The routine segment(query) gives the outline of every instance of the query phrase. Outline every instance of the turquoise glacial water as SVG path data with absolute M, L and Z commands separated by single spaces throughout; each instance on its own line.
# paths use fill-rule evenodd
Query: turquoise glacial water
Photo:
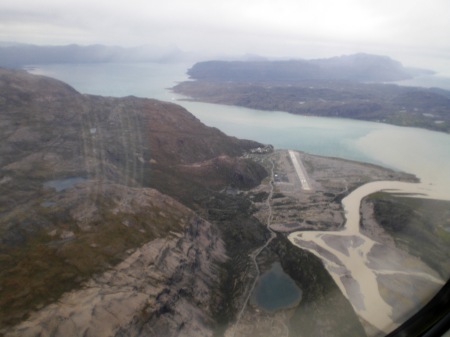
M 183 106 L 207 125 L 215 127 L 232 136 L 255 140 L 281 148 L 294 149 L 320 155 L 344 158 L 377 164 L 415 174 L 423 180 L 450 190 L 450 135 L 421 129 L 401 127 L 379 123 L 343 119 L 300 116 L 276 111 L 263 111 L 232 106 L 184 101 L 166 89 L 175 85 L 177 81 L 187 80 L 185 72 L 192 65 L 188 64 L 146 64 L 100 64 L 54 65 L 37 66 L 30 72 L 55 77 L 66 82 L 82 93 L 110 96 L 125 96 L 132 95 L 170 101 Z M 432 80 L 427 77 L 425 85 Z M 446 80 L 439 77 L 439 83 Z

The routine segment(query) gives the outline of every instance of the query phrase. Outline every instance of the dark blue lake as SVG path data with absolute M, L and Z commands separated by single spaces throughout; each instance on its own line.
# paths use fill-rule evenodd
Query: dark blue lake
M 302 291 L 290 277 L 289 275 L 285 273 L 280 264 L 277 262 L 271 266 L 271 269 L 264 273 L 260 278 L 256 286 L 252 295 L 252 303 L 267 311 L 275 311 L 281 309 L 288 308 L 300 302 L 302 297 Z
M 49 181 L 44 183 L 45 188 L 46 187 L 50 187 L 54 189 L 58 192 L 62 191 L 66 189 L 70 188 L 80 182 L 82 182 L 86 180 L 86 178 L 80 177 L 72 177 L 68 178 Z

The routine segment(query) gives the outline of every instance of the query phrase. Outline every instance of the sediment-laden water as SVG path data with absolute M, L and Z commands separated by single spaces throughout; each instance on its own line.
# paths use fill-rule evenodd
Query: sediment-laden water
M 428 282 L 430 293 L 437 292 L 446 281 L 441 279 L 437 273 L 428 268 L 425 264 L 418 262 L 410 268 L 392 268 L 390 261 L 386 261 L 385 268 L 381 269 L 378 264 L 372 262 L 376 257 L 372 250 L 377 243 L 360 232 L 360 208 L 361 200 L 366 196 L 382 190 L 394 193 L 407 193 L 412 197 L 416 196 L 432 198 L 438 198 L 445 197 L 440 189 L 423 183 L 411 183 L 391 181 L 380 181 L 366 184 L 355 190 L 341 201 L 345 210 L 346 222 L 343 230 L 334 232 L 326 231 L 307 231 L 290 233 L 289 240 L 294 244 L 311 252 L 320 258 L 342 292 L 350 301 L 356 312 L 368 322 L 381 331 L 388 333 L 398 325 L 394 319 L 392 307 L 383 299 L 377 279 L 378 275 L 389 275 L 403 274 L 420 277 Z M 397 257 L 394 249 L 392 253 L 393 258 Z M 407 317 L 410 313 L 406 312 L 403 314 Z M 450 199 L 450 195 L 446 195 L 448 201 Z

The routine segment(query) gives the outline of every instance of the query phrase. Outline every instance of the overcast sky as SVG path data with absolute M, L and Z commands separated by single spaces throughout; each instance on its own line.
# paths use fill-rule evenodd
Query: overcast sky
M 434 69 L 450 68 L 450 0 L 157 0 L 0 0 L 0 41 L 12 41 L 39 44 L 100 43 L 110 45 L 134 46 L 147 44 L 165 47 L 175 45 L 184 51 L 201 53 L 213 56 L 225 55 L 254 54 L 280 57 L 284 56 L 302 58 L 325 57 L 360 52 L 366 52 L 389 55 L 408 65 L 425 67 L 431 62 Z

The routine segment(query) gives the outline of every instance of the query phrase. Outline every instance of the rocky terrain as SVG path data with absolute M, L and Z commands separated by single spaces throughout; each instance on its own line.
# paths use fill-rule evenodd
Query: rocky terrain
M 261 192 L 250 192 L 269 174 L 263 158 L 274 149 L 255 142 L 228 137 L 216 129 L 206 127 L 184 109 L 173 104 L 133 97 L 111 98 L 82 95 L 63 83 L 23 72 L 1 69 L 0 74 L 1 112 L 0 201 L 0 259 L 2 267 L 0 274 L 0 334 L 8 336 L 69 335 L 82 331 L 86 336 L 138 336 L 152 334 L 159 336 L 220 336 L 232 327 L 255 278 L 251 253 L 267 240 L 263 206 L 256 200 Z M 318 336 L 346 336 L 353 328 L 359 336 L 362 329 L 353 310 L 317 259 L 293 246 L 281 236 L 272 243 L 265 261 L 281 261 L 283 266 L 308 293 L 293 313 L 306 312 L 323 317 L 337 317 L 310 323 L 306 333 Z M 337 329 L 343 319 L 348 322 L 347 328 Z
M 119 264 L 84 283 L 81 289 L 66 293 L 58 301 L 33 314 L 27 321 L 8 331 L 5 336 L 67 335 L 100 336 L 129 336 L 146 335 L 169 336 L 178 331 L 178 336 L 211 336 L 210 331 L 214 323 L 209 313 L 210 306 L 216 304 L 210 300 L 215 297 L 214 293 L 217 289 L 217 271 L 214 266 L 226 259 L 224 245 L 210 224 L 198 218 L 194 218 L 185 228 L 184 232 L 171 234 L 163 238 L 154 239 L 133 251 Z
M 216 129 L 206 127 L 184 109 L 173 104 L 133 97 L 109 98 L 83 95 L 61 82 L 20 71 L 0 69 L 0 189 L 0 259 L 2 267 L 0 273 L 0 332 L 9 333 L 12 326 L 24 320 L 34 311 L 74 296 L 69 291 L 84 291 L 85 297 L 97 281 L 119 288 L 118 281 L 104 272 L 118 268 L 117 273 L 125 273 L 121 261 L 127 264 L 158 260 L 158 271 L 153 275 L 136 275 L 136 283 L 125 281 L 131 292 L 139 293 L 145 282 L 152 289 L 147 296 L 162 292 L 160 306 L 148 305 L 148 315 L 170 315 L 174 310 L 171 305 L 179 305 L 171 297 L 181 297 L 197 308 L 201 322 L 212 322 L 214 312 L 208 308 L 210 301 L 221 304 L 219 266 L 224 263 L 225 256 L 216 225 L 207 224 L 198 214 L 207 216 L 206 203 L 225 187 L 246 188 L 257 185 L 267 174 L 264 168 L 252 161 L 241 157 L 245 152 L 262 145 L 255 142 L 228 137 Z M 195 275 L 198 283 L 203 278 L 206 285 L 197 294 L 203 298 L 197 303 L 190 300 L 194 285 L 182 289 Z M 167 327 L 167 334 L 183 329 L 192 335 L 193 326 L 176 320 Z M 131 319 L 144 308 L 143 298 L 123 317 Z M 117 333 L 125 321 L 120 321 L 108 330 Z M 84 322 L 86 331 L 91 330 L 96 318 Z M 100 305 L 91 302 L 92 308 L 110 305 L 100 300 Z M 204 162 L 212 163 L 204 178 Z M 195 223 L 206 227 L 200 235 Z M 44 317 L 47 309 L 43 309 L 36 317 Z M 211 329 L 212 324 L 198 323 Z M 164 286 L 172 291 L 167 295 Z M 56 310 L 66 310 L 63 306 Z
M 295 114 L 328 117 L 349 118 L 388 123 L 396 125 L 417 127 L 446 132 L 450 132 L 450 92 L 443 89 L 404 87 L 384 82 L 397 80 L 415 75 L 395 61 L 369 55 L 356 55 L 347 57 L 305 61 L 281 61 L 235 62 L 215 61 L 198 63 L 187 71 L 193 80 L 180 83 L 173 88 L 174 92 L 187 96 L 191 99 L 206 102 L 233 105 L 268 111 L 284 111 Z
M 20 71 L 0 69 L 0 336 L 67 336 L 79 334 L 86 336 L 352 336 L 376 335 L 373 327 L 356 314 L 353 304 L 342 292 L 317 256 L 292 244 L 286 236 L 294 230 L 339 230 L 343 227 L 344 215 L 341 200 L 359 185 L 375 180 L 417 181 L 413 176 L 372 165 L 299 153 L 307 173 L 311 189 L 303 192 L 287 152 L 251 141 L 228 137 L 217 129 L 207 127 L 186 110 L 174 104 L 134 97 L 116 98 L 82 95 L 62 82 Z M 249 299 L 258 279 L 276 262 L 302 291 L 302 299 L 289 307 L 274 312 L 266 311 Z M 385 297 L 397 289 L 387 286 L 386 278 L 380 277 Z M 368 224 L 365 230 L 380 238 L 378 226 Z M 378 213 L 375 203 L 371 214 L 372 218 Z

